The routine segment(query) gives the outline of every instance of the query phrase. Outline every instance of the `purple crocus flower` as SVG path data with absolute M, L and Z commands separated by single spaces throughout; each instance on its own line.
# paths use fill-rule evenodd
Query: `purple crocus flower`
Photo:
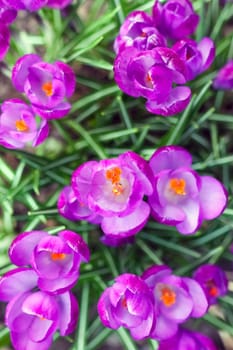
M 191 97 L 191 91 L 189 87 L 184 86 L 174 87 L 174 84 L 182 84 L 186 82 L 186 68 L 185 64 L 173 50 L 165 47 L 157 47 L 151 50 L 139 52 L 136 48 L 130 47 L 120 52 L 116 58 L 114 65 L 114 74 L 115 80 L 121 90 L 122 90 L 130 96 L 137 97 L 141 96 L 147 99 L 146 108 L 149 112 L 165 116 L 169 116 L 180 112 L 185 109 L 189 102 Z
M 176 226 L 177 230 L 183 234 L 192 234 L 200 227 L 203 221 L 213 219 L 219 216 L 225 209 L 227 202 L 227 193 L 224 187 L 219 181 L 212 177 L 208 176 L 201 176 L 191 168 L 192 162 L 192 156 L 184 149 L 177 146 L 166 146 L 158 149 L 152 156 L 149 163 L 154 174 L 154 192 L 149 198 L 149 204 L 151 205 L 152 215 L 155 219 L 164 224 Z
M 213 87 L 216 89 L 228 90 L 232 90 L 233 88 L 233 60 L 229 60 L 219 71 L 216 76 L 213 82 Z
M 54 333 L 59 330 L 61 335 L 65 336 L 73 332 L 77 323 L 78 315 L 78 305 L 74 296 L 69 292 L 57 295 L 53 295 L 37 290 L 38 274 L 32 269 L 22 267 L 10 271 L 0 278 L 0 301 L 9 302 L 7 306 L 5 318 L 5 324 L 9 327 L 11 340 L 15 350 L 29 350 L 33 349 L 38 350 L 48 350 L 52 342 Z
M 176 335 L 166 340 L 162 340 L 159 344 L 159 346 L 158 350 L 185 350 L 189 349 L 196 350 L 217 350 L 217 349 L 212 340 L 204 334 L 185 329 L 180 328 Z
M 219 266 L 211 264 L 207 264 L 199 267 L 194 273 L 193 278 L 199 282 L 203 289 L 210 305 L 218 303 L 217 302 L 217 298 L 226 294 L 228 290 L 228 281 L 225 273 Z
M 0 116 L 0 144 L 7 148 L 16 149 L 23 148 L 28 142 L 32 142 L 32 146 L 37 146 L 43 142 L 47 138 L 49 131 L 49 127 L 46 120 L 41 121 L 38 126 L 37 124 L 36 117 L 34 113 L 32 108 L 24 102 L 18 99 L 11 99 L 4 102 L 1 107 L 2 112 Z
M 193 279 L 185 277 L 181 277 L 173 275 L 169 267 L 165 266 L 155 266 L 150 267 L 143 273 L 142 278 L 153 292 L 155 300 L 155 309 L 157 312 L 157 319 L 155 327 L 151 332 L 150 337 L 160 340 L 167 339 L 175 335 L 178 330 L 178 325 L 182 323 L 192 316 L 198 318 L 203 316 L 206 312 L 208 307 L 208 303 L 203 290 L 199 284 Z
M 144 281 L 139 277 L 135 275 L 126 273 L 119 276 L 115 279 L 115 283 L 104 291 L 98 302 L 97 309 L 102 323 L 108 328 L 117 329 L 122 326 L 129 329 L 132 337 L 137 340 L 143 339 L 149 336 L 152 329 L 153 329 L 156 317 L 154 310 L 154 299 L 152 293 Z
M 215 56 L 215 49 L 214 42 L 209 38 L 205 37 L 198 43 L 193 40 L 189 39 L 183 39 L 179 41 L 172 47 L 173 49 L 185 63 L 187 68 L 187 80 L 191 80 L 209 68 L 213 61 Z
M 114 42 L 114 49 L 117 54 L 121 51 L 128 47 L 134 47 L 140 50 L 149 50 L 157 46 L 166 46 L 166 40 L 159 32 L 155 27 L 152 19 L 149 15 L 142 11 L 132 11 L 126 18 L 120 29 L 119 35 L 116 38 Z
M 146 161 L 135 153 L 129 151 L 116 158 L 105 160 L 101 160 L 100 162 L 90 161 L 82 165 L 73 172 L 72 179 L 72 188 L 79 202 L 83 205 L 88 208 L 96 215 L 101 216 L 101 228 L 106 235 L 115 235 L 120 238 L 135 235 L 146 223 L 150 212 L 149 205 L 143 201 L 143 197 L 152 193 L 153 188 L 150 180 L 152 175 L 151 171 Z
M 51 293 L 61 293 L 70 289 L 76 282 L 79 276 L 79 269 L 81 262 L 89 262 L 89 250 L 87 245 L 81 236 L 71 231 L 66 230 L 59 232 L 58 236 L 52 236 L 44 231 L 36 231 L 24 232 L 17 236 L 15 240 L 12 243 L 9 250 L 9 256 L 11 260 L 15 265 L 20 266 L 31 265 L 39 277 L 38 282 L 38 287 L 43 291 Z
M 194 11 L 191 0 L 169 0 L 163 5 L 157 0 L 156 0 L 152 10 L 152 14 L 154 21 L 155 25 L 159 30 L 162 34 L 169 38 L 177 40 L 185 38 L 193 34 L 197 26 L 199 21 L 199 17 Z
M 15 87 L 19 92 L 24 92 L 30 101 L 35 112 L 45 119 L 51 119 L 64 117 L 70 111 L 71 105 L 64 99 L 71 97 L 75 89 L 75 76 L 73 70 L 65 63 L 58 61 L 53 64 L 45 63 L 37 54 L 27 54 L 18 59 L 13 69 L 12 76 L 12 80 Z

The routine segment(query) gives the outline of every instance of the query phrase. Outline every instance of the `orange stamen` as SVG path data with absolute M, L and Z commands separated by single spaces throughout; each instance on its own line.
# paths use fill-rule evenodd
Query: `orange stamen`
M 20 131 L 25 132 L 29 131 L 29 128 L 25 121 L 21 119 L 17 120 L 16 120 L 15 124 L 17 131 Z
M 160 301 L 161 299 L 162 301 L 163 302 L 165 306 L 169 307 L 173 305 L 176 301 L 176 293 L 173 291 L 168 287 L 163 287 L 161 291 Z
M 119 167 L 115 167 L 106 171 L 106 177 L 108 181 L 109 179 L 112 183 L 113 184 L 118 183 L 120 180 L 120 176 L 122 172 L 122 171 Z
M 171 180 L 170 178 L 169 186 L 170 184 L 170 189 L 174 191 L 176 194 L 181 195 L 186 195 L 185 189 L 186 183 L 187 182 L 183 179 L 172 178 Z
M 43 84 L 42 87 L 43 92 L 49 97 L 52 96 L 53 92 L 53 87 L 52 82 L 47 82 Z
M 209 295 L 213 297 L 217 297 L 219 293 L 219 291 L 214 281 L 213 280 L 209 280 L 206 284 L 208 289 Z
M 142 32 L 140 36 L 142 37 L 146 37 L 147 35 L 147 33 L 143 32 Z
M 58 260 L 63 260 L 66 256 L 66 254 L 64 253 L 51 253 L 51 259 L 55 261 Z

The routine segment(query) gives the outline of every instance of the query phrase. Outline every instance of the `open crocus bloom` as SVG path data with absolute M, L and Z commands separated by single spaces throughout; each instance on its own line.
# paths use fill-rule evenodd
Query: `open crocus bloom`
M 229 60 L 219 71 L 216 76 L 213 82 L 213 87 L 216 89 L 229 90 L 233 89 L 233 60 Z
M 114 78 L 120 89 L 129 95 L 135 97 L 141 96 L 147 99 L 146 107 L 149 112 L 165 116 L 175 115 L 185 109 L 189 102 L 191 97 L 191 91 L 189 87 L 183 86 L 174 86 L 174 84 L 184 84 L 186 81 L 186 67 L 184 62 L 179 57 L 174 50 L 164 47 L 157 47 L 151 50 L 139 51 L 135 47 L 131 47 L 119 52 L 114 63 Z
M 157 150 L 152 156 L 149 163 L 154 174 L 154 192 L 149 198 L 149 202 L 151 206 L 152 214 L 155 219 L 164 224 L 176 226 L 177 230 L 183 234 L 192 234 L 198 229 L 204 220 L 214 219 L 222 213 L 226 206 L 227 202 L 227 193 L 223 185 L 217 180 L 209 176 L 201 176 L 191 168 L 192 159 L 190 154 L 183 148 L 176 146 L 165 146 Z
M 142 11 L 132 11 L 126 18 L 120 29 L 119 35 L 116 38 L 114 42 L 114 49 L 116 53 L 123 50 L 127 47 L 133 46 L 139 50 L 149 50 L 157 46 L 166 46 L 166 41 L 164 38 L 155 27 L 152 19 L 149 15 Z
M 228 281 L 224 272 L 219 266 L 210 264 L 206 264 L 199 267 L 194 273 L 193 278 L 199 282 L 203 289 L 210 305 L 218 303 L 217 302 L 217 298 L 226 294 L 228 289 Z
M 33 146 L 37 146 L 43 142 L 47 138 L 49 131 L 49 127 L 47 121 L 43 120 L 37 125 L 36 117 L 34 113 L 32 108 L 24 102 L 18 99 L 13 99 L 4 101 L 1 107 L 2 113 L 0 116 L 0 144 L 5 147 L 14 149 L 23 148 L 26 144 L 30 142 Z
M 46 119 L 60 118 L 66 115 L 72 106 L 64 99 L 71 97 L 75 89 L 75 75 L 71 68 L 65 63 L 58 61 L 52 64 L 43 62 L 39 55 L 33 54 L 27 54 L 18 59 L 12 71 L 12 80 L 14 85 L 17 90 L 26 94 L 32 105 L 32 107 L 37 114 Z
M 187 80 L 191 80 L 195 78 L 195 77 L 209 68 L 213 61 L 215 56 L 215 48 L 214 43 L 211 38 L 205 37 L 198 43 L 193 40 L 189 39 L 183 39 L 175 43 L 175 44 L 172 48 L 179 56 L 185 63 L 187 68 Z
M 169 38 L 174 39 L 182 39 L 194 33 L 199 21 L 199 16 L 194 12 L 191 0 L 169 0 L 163 5 L 157 0 L 156 0 L 152 12 L 154 21 L 156 26 L 162 34 Z
M 15 265 L 20 266 L 31 265 L 34 269 L 39 277 L 38 281 L 38 285 L 41 290 L 52 293 L 61 293 L 70 289 L 76 282 L 79 276 L 79 270 L 81 262 L 89 262 L 89 249 L 83 238 L 74 232 L 66 230 L 68 231 L 60 231 L 58 236 L 52 236 L 44 231 L 35 231 L 20 233 L 12 243 L 9 250 L 9 256 L 11 260 Z
M 205 335 L 201 333 L 188 330 L 180 328 L 176 335 L 175 336 L 170 338 L 171 339 L 164 340 L 159 343 L 159 347 L 158 350 L 188 350 L 186 349 L 195 350 L 217 350 L 217 349 L 212 340 Z
M 124 237 L 135 235 L 145 224 L 148 218 L 150 212 L 149 205 L 143 201 L 143 196 L 153 192 L 152 185 L 150 180 L 152 175 L 150 168 L 145 160 L 133 152 L 127 152 L 116 158 L 99 161 L 101 162 L 91 161 L 87 162 L 75 170 L 72 176 L 72 188 L 79 202 L 91 210 L 93 214 L 97 215 L 101 217 L 101 228 L 106 235 L 114 235 Z
M 180 277 L 173 275 L 171 270 L 166 266 L 152 266 L 143 273 L 142 278 L 153 292 L 155 300 L 155 309 L 157 313 L 157 319 L 155 327 L 151 332 L 150 337 L 161 340 L 170 338 L 175 335 L 178 330 L 178 325 L 184 322 L 190 317 L 202 317 L 206 312 L 208 307 L 208 303 L 203 290 L 199 284 L 193 279 L 185 277 Z
M 154 326 L 155 319 L 153 294 L 152 293 L 144 281 L 138 276 L 131 274 L 124 274 L 117 277 L 114 284 L 103 292 L 98 302 L 98 306 L 97 306 L 100 319 L 105 326 L 113 329 L 117 329 L 122 326 L 129 329 L 132 337 L 137 340 L 143 339 L 149 336 L 151 330 Z

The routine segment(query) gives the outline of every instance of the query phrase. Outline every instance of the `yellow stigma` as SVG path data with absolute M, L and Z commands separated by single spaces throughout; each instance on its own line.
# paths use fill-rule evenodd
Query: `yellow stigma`
M 52 96 L 53 92 L 53 87 L 52 82 L 47 82 L 43 84 L 42 87 L 43 92 L 49 97 Z
M 172 178 L 171 180 L 170 178 L 169 186 L 170 184 L 170 188 L 175 194 L 182 195 L 186 195 L 185 189 L 186 185 L 186 181 L 183 179 Z
M 165 306 L 169 307 L 173 305 L 176 301 L 176 293 L 173 291 L 168 287 L 163 287 L 161 291 L 161 294 L 160 299 L 164 304 Z
M 25 132 L 29 131 L 29 128 L 25 121 L 21 119 L 17 120 L 16 120 L 15 124 L 17 131 Z
M 61 260 L 65 259 L 66 255 L 65 253 L 51 253 L 51 259 L 55 261 L 60 260 Z

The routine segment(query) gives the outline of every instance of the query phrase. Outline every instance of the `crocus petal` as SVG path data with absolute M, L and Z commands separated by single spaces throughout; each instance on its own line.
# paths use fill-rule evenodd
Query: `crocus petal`
M 53 339 L 53 335 L 47 336 L 43 341 L 39 342 L 34 342 L 29 339 L 27 332 L 23 333 L 21 333 L 11 332 L 10 335 L 12 343 L 15 349 L 18 350 L 22 349 L 27 350 L 48 350 L 50 347 L 52 343 Z
M 201 72 L 204 71 L 209 68 L 213 61 L 215 57 L 215 48 L 213 40 L 211 38 L 205 37 L 200 41 L 198 45 L 198 49 L 200 52 L 202 56 L 202 67 Z
M 22 311 L 29 315 L 38 316 L 36 317 L 47 319 L 45 320 L 57 321 L 58 313 L 58 306 L 55 298 L 51 295 L 39 291 L 28 295 L 28 296 L 24 301 L 22 305 Z
M 202 176 L 201 179 L 200 201 L 200 205 L 201 209 L 200 213 L 203 219 L 211 219 L 215 218 L 221 214 L 224 210 L 227 204 L 227 192 L 224 187 L 219 181 L 212 177 L 208 176 Z
M 170 116 L 179 113 L 185 109 L 189 103 L 191 98 L 191 91 L 189 87 L 182 86 L 178 86 L 180 87 L 173 88 L 167 100 L 160 104 L 155 100 L 148 100 L 146 103 L 146 108 L 149 112 L 165 116 Z
M 136 89 L 135 88 L 133 83 L 132 85 L 132 79 L 129 77 L 128 72 L 128 67 L 132 59 L 138 52 L 139 51 L 135 48 L 131 47 L 130 48 L 126 48 L 124 51 L 119 53 L 115 60 L 114 65 L 114 78 L 117 84 L 120 88 L 122 90 L 127 94 L 134 97 L 138 97 L 140 96 L 140 92 Z
M 158 340 L 158 339 L 161 340 L 167 339 L 175 335 L 178 329 L 178 324 L 169 319 L 169 320 L 166 318 L 161 314 L 157 317 L 155 328 L 151 333 L 150 336 L 155 339 Z
M 60 334 L 63 336 L 67 335 L 73 332 L 75 329 L 77 322 L 79 313 L 79 309 L 77 300 L 73 294 L 69 292 L 61 294 L 57 296 L 57 298 L 59 306 L 60 316 L 59 324 Z
M 77 280 L 79 276 L 79 272 L 78 271 L 74 273 L 69 275 L 61 276 L 60 278 L 52 279 L 48 279 L 40 277 L 38 280 L 38 286 L 42 291 L 50 293 L 57 294 L 63 293 L 71 289 L 77 282 Z
M 150 313 L 147 318 L 147 319 L 142 321 L 139 326 L 131 328 L 130 331 L 132 337 L 137 340 L 141 340 L 148 337 L 154 324 L 154 317 L 153 313 Z
M 91 183 L 93 175 L 95 168 L 97 168 L 98 164 L 98 162 L 94 161 L 89 161 L 80 166 L 73 172 L 71 180 L 72 188 L 78 199 L 80 203 L 87 204 L 87 201 L 90 190 Z
M 29 67 L 36 63 L 41 61 L 41 57 L 35 54 L 27 54 L 18 59 L 15 64 L 12 71 L 12 81 L 15 88 L 20 92 L 24 92 L 24 85 L 26 80 L 28 76 L 28 71 Z
M 64 82 L 66 90 L 66 97 L 71 97 L 73 94 L 75 90 L 76 81 L 75 79 L 75 75 L 72 69 L 66 64 L 60 61 L 58 61 L 54 63 L 59 69 L 59 70 L 63 72 L 64 78 Z
M 176 225 L 177 230 L 181 233 L 184 234 L 191 234 L 195 232 L 198 228 L 200 224 L 200 218 L 199 220 L 200 210 L 200 205 L 198 201 L 197 200 L 187 199 L 185 202 L 180 204 L 181 208 L 182 208 L 186 215 L 186 217 L 184 221 Z
M 199 283 L 198 283 L 193 279 L 185 277 L 182 279 L 188 288 L 189 293 L 191 296 L 193 300 L 193 309 L 190 317 L 194 317 L 198 318 L 203 316 L 207 311 L 209 305 L 204 292 L 202 288 Z
M 37 146 L 39 145 L 48 137 L 49 133 L 50 130 L 49 125 L 46 120 L 42 120 L 40 127 L 37 133 L 32 145 L 36 147 Z
M 125 236 L 128 236 L 133 235 L 140 231 L 141 229 L 146 223 L 150 213 L 150 208 L 148 204 L 144 202 L 141 202 L 139 206 L 130 214 L 122 217 L 116 216 L 108 217 L 104 217 L 101 224 L 101 227 L 104 233 L 113 235 L 116 234 L 123 234 L 124 232 Z
M 141 277 L 143 277 L 142 278 L 150 288 L 154 289 L 155 286 L 161 279 L 162 278 L 171 274 L 172 272 L 172 271 L 168 266 L 164 265 L 153 265 L 144 271 Z
M 177 167 L 191 168 L 192 162 L 192 157 L 190 153 L 185 150 L 185 149 L 178 146 L 172 146 L 167 146 L 161 147 L 157 150 L 154 152 L 149 161 L 149 164 L 154 174 L 155 175 L 161 171 L 163 170 L 174 169 L 179 168 Z
M 81 257 L 82 261 L 86 262 L 87 263 L 89 261 L 90 257 L 90 252 L 87 244 L 81 236 L 76 233 L 72 231 L 66 230 L 59 232 L 59 236 L 63 239 L 70 248 Z
M 70 103 L 66 102 L 61 102 L 61 103 L 52 109 L 46 108 L 47 107 L 42 108 L 41 106 L 36 105 L 32 105 L 32 107 L 36 114 L 40 115 L 39 116 L 48 120 L 54 119 L 58 119 L 63 117 L 68 114 L 71 108 L 71 107 Z
M 29 265 L 31 261 L 32 252 L 39 241 L 44 237 L 48 235 L 48 233 L 44 231 L 27 231 L 29 232 L 24 232 L 17 236 L 13 241 L 9 249 L 9 256 L 12 262 L 13 263 L 18 266 Z
M 26 292 L 33 289 L 37 284 L 38 277 L 34 270 L 26 268 L 17 268 L 6 273 L 0 280 L 0 300 L 3 301 L 8 301 L 18 295 Z
M 110 304 L 109 293 L 111 288 L 110 287 L 106 289 L 105 290 L 102 294 L 98 302 L 97 307 L 98 313 L 102 323 L 104 324 L 104 326 L 114 329 L 118 329 L 120 327 L 120 323 L 113 317 L 111 303 Z

